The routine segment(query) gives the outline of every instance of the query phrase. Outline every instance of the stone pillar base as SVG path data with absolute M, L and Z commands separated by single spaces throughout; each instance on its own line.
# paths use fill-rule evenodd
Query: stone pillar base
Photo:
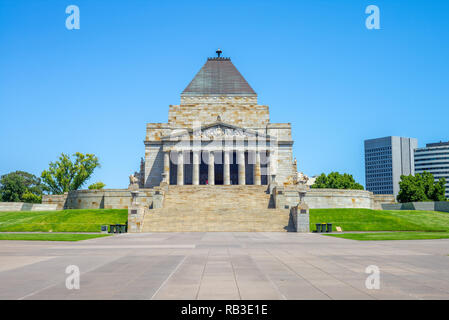
M 309 208 L 303 201 L 296 206 L 291 208 L 291 214 L 292 216 L 295 229 L 296 232 L 307 233 L 311 232 L 310 231 L 310 227 Z
M 141 232 L 142 222 L 143 224 L 143 218 L 145 214 L 145 208 L 139 204 L 138 200 L 137 200 L 139 192 L 137 191 L 131 191 L 131 203 L 128 209 L 128 233 L 136 233 Z

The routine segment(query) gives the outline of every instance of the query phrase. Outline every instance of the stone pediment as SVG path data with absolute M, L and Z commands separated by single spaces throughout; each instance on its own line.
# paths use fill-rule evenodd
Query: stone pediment
M 267 139 L 271 137 L 253 130 L 249 129 L 240 127 L 233 125 L 224 123 L 219 121 L 213 123 L 200 127 L 202 128 L 189 129 L 191 128 L 181 129 L 174 129 L 171 135 L 168 135 L 161 138 L 161 140 L 177 140 L 185 138 L 192 139 L 231 139 L 238 138 L 242 139 L 249 138 L 262 138 Z

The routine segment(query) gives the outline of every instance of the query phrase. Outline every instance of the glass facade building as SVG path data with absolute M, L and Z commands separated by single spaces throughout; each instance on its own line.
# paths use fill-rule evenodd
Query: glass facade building
M 388 137 L 365 140 L 364 144 L 365 152 L 365 166 L 366 190 L 373 192 L 375 194 L 393 194 L 397 196 L 399 189 L 400 175 L 414 175 L 414 151 L 418 146 L 418 141 L 414 138 L 410 138 L 390 136 Z
M 437 143 L 433 143 L 427 144 L 425 148 L 419 148 L 415 150 L 414 159 L 415 157 L 415 173 L 422 173 L 425 171 L 433 174 L 436 181 L 437 180 L 443 177 L 446 179 L 446 198 L 449 198 L 449 142 L 441 142 Z

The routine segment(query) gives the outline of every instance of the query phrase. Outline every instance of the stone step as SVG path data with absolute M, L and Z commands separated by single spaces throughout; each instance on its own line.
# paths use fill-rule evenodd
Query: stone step
M 267 186 L 241 186 L 237 185 L 227 186 L 210 186 L 202 185 L 198 186 L 187 185 L 183 186 L 169 186 L 164 198 L 163 208 L 153 209 L 148 212 L 144 219 L 143 232 L 193 232 L 222 231 L 270 231 L 281 232 L 289 230 L 290 219 L 289 210 L 275 209 L 270 209 L 270 195 L 266 193 Z
M 145 217 L 143 228 L 143 232 L 201 232 L 216 231 L 239 232 L 259 231 L 268 232 L 283 232 L 291 230 L 291 226 L 289 210 L 270 209 L 245 211 L 243 210 L 223 210 L 219 209 L 206 211 L 197 210 L 186 211 L 179 209 L 170 209 L 162 208 L 151 210 Z
M 150 225 L 144 224 L 142 232 L 212 232 L 274 232 L 288 232 L 294 230 L 287 224 L 274 224 L 270 225 L 253 223 L 253 224 L 238 224 L 228 223 L 214 224 L 208 223 L 194 224 L 176 223 L 166 224 L 158 224 Z
M 245 193 L 234 190 L 216 190 L 214 193 L 209 190 L 202 190 L 200 189 L 191 193 L 183 192 L 178 192 L 170 189 L 166 194 L 164 201 L 164 208 L 174 208 L 178 207 L 187 208 L 203 208 L 207 209 L 220 208 L 224 209 L 227 208 L 254 209 L 252 208 L 263 209 L 268 208 L 270 204 L 270 195 L 265 193 L 262 191 L 251 193 Z

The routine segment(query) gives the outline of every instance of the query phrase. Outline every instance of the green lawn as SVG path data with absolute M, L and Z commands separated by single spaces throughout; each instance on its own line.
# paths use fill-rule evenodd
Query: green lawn
M 28 234 L 24 233 L 20 234 L 12 233 L 11 234 L 7 233 L 2 233 L 4 234 L 0 234 L 0 240 L 24 240 L 28 241 L 32 240 L 37 241 L 76 241 L 85 240 L 102 237 L 109 236 L 108 234 L 72 234 L 68 233 L 64 234 L 51 233 L 41 234 Z
M 384 233 L 378 232 L 380 233 L 358 233 L 336 234 L 325 234 L 326 236 L 330 236 L 347 239 L 364 241 L 377 240 L 412 240 L 435 239 L 444 239 L 449 238 L 449 232 L 396 232 Z
M 57 232 L 100 232 L 100 225 L 119 224 L 125 224 L 127 220 L 127 209 L 86 209 L 78 210 L 74 209 L 72 210 L 50 211 L 27 211 L 5 212 L 0 212 L 0 232 L 10 231 L 19 232 L 31 232 L 35 231 L 46 232 L 50 231 Z
M 445 232 L 449 232 L 449 213 L 442 212 L 424 211 L 390 210 L 351 209 L 310 209 L 310 224 L 311 230 L 316 230 L 315 224 L 324 222 L 333 224 L 334 232 L 336 226 L 340 226 L 343 231 L 398 231 Z
M 440 238 L 444 237 L 445 233 L 449 233 L 449 213 L 440 212 L 395 210 L 389 211 L 362 209 L 310 209 L 311 230 L 315 230 L 315 223 L 327 222 L 333 224 L 333 231 L 338 225 L 345 231 L 420 231 L 423 237 L 429 237 Z M 125 224 L 127 220 L 127 209 L 84 209 L 80 210 L 46 211 L 34 212 L 19 211 L 15 212 L 0 212 L 0 231 L 29 232 L 37 231 L 44 232 L 100 232 L 100 225 L 119 224 Z M 423 234 L 429 232 L 439 232 L 436 234 Z M 413 238 L 419 237 L 418 233 L 414 233 Z M 377 232 L 373 237 L 381 237 Z M 404 233 L 404 237 L 411 236 Z M 49 235 L 53 237 L 58 235 Z

